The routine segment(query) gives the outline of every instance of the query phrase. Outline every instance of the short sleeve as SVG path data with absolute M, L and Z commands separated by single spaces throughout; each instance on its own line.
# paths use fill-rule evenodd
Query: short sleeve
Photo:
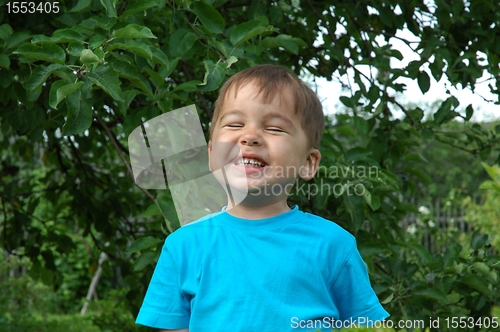
M 167 240 L 163 248 L 139 313 L 135 323 L 155 328 L 166 329 L 174 329 L 187 328 L 189 325 L 190 309 L 189 300 L 181 291 L 180 284 L 179 270 L 177 265 L 169 251 Z
M 366 265 L 358 251 L 355 242 L 345 260 L 333 285 L 333 297 L 339 311 L 340 320 L 346 322 L 367 326 L 373 325 L 374 321 L 382 321 L 390 315 L 384 310 L 371 286 Z

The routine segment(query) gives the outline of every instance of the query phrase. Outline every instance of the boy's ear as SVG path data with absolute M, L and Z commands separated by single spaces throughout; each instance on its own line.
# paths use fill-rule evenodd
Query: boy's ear
M 311 149 L 305 163 L 301 169 L 300 170 L 299 174 L 301 178 L 307 181 L 308 180 L 312 179 L 316 173 L 318 169 L 321 158 L 321 154 L 319 150 L 314 148 L 311 148 Z

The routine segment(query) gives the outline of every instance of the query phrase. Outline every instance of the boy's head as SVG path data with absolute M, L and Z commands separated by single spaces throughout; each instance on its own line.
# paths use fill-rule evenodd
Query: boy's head
M 211 138 L 208 151 L 210 168 L 216 170 L 224 167 L 226 175 L 218 179 L 231 186 L 231 191 L 248 192 L 247 201 L 256 198 L 255 202 L 262 202 L 260 198 L 265 197 L 268 202 L 272 196 L 274 201 L 285 203 L 290 191 L 298 177 L 307 180 L 311 179 L 316 173 L 321 157 L 318 147 L 324 125 L 324 117 L 321 104 L 313 91 L 288 69 L 273 65 L 261 65 L 246 69 L 229 79 L 222 88 L 215 109 L 210 132 Z
M 321 104 L 316 94 L 301 80 L 291 71 L 284 67 L 276 65 L 265 64 L 248 68 L 232 76 L 223 86 L 220 90 L 218 98 L 215 103 L 215 108 L 210 129 L 210 138 L 212 139 L 215 126 L 217 122 L 220 118 L 221 110 L 228 95 L 232 94 L 236 97 L 240 89 L 245 85 L 251 83 L 257 86 L 259 90 L 259 94 L 265 103 L 271 103 L 278 94 L 282 100 L 287 99 L 294 105 L 294 113 L 300 116 L 300 126 L 306 134 L 308 147 L 318 148 L 324 128 L 324 116 Z

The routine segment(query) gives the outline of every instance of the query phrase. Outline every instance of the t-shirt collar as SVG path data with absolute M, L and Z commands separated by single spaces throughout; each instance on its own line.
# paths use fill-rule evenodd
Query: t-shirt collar
M 281 227 L 288 224 L 297 222 L 302 216 L 303 212 L 299 210 L 296 204 L 291 210 L 269 218 L 259 219 L 255 219 L 253 220 L 236 217 L 232 215 L 226 211 L 226 207 L 223 207 L 222 211 L 216 216 L 217 222 L 224 226 L 224 225 L 248 231 L 255 230 L 273 229 Z

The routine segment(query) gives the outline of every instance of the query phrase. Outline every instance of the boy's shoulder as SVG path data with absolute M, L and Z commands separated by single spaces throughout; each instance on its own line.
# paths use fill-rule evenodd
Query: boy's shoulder
M 173 232 L 167 237 L 167 242 L 177 242 L 181 241 L 185 238 L 193 239 L 193 237 L 201 236 L 206 233 L 210 232 L 218 225 L 215 221 L 215 217 L 219 215 L 225 211 L 218 211 L 220 212 L 211 213 L 196 220 L 186 224 L 177 229 Z
M 341 239 L 348 242 L 355 242 L 355 237 L 341 226 L 335 222 L 314 214 L 305 212 L 304 214 L 307 219 L 306 223 L 307 227 L 316 229 L 316 230 L 321 237 L 328 238 L 331 236 L 335 236 L 336 239 Z

